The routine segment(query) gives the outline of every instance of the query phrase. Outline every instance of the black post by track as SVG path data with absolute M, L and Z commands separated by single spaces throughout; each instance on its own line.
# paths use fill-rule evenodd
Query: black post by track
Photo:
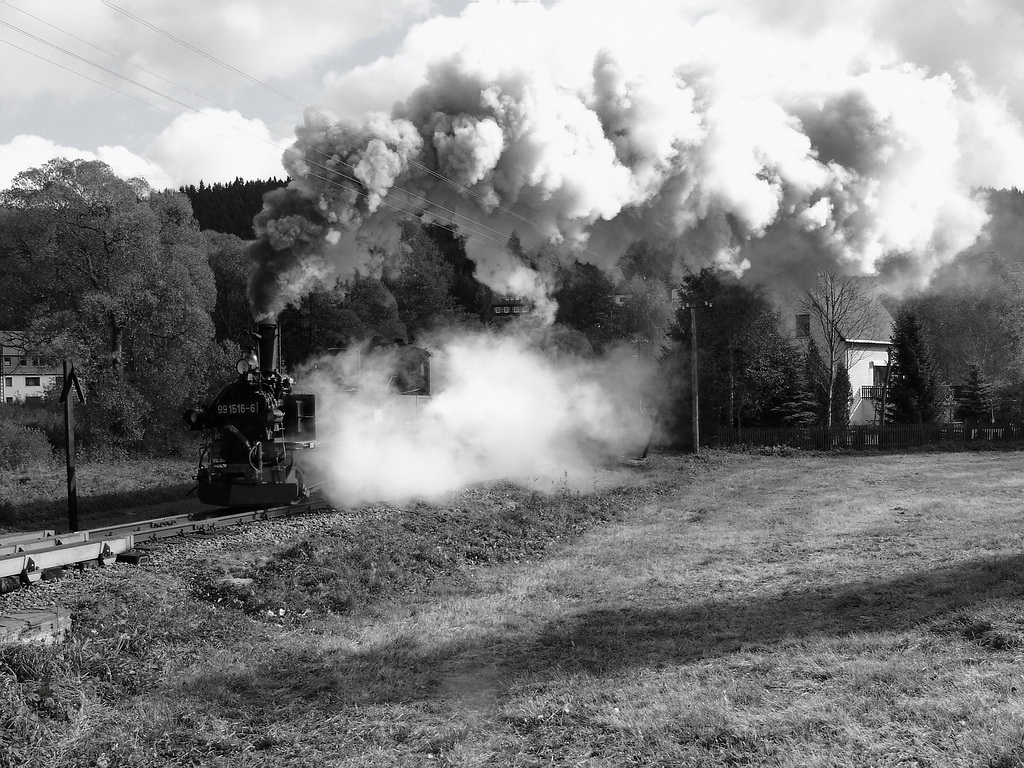
M 70 532 L 76 532 L 79 526 L 78 517 L 76 467 L 76 454 L 74 434 L 74 405 L 70 396 L 71 387 L 74 386 L 79 402 L 84 403 L 85 399 L 79 381 L 75 372 L 73 360 L 64 359 L 63 365 L 64 382 L 59 402 L 64 403 L 68 502 L 68 523 Z

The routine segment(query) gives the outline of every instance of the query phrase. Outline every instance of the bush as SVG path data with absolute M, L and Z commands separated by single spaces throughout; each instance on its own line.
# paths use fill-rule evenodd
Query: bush
M 54 448 L 63 447 L 65 439 L 65 431 L 64 416 L 60 408 L 55 404 L 34 405 L 30 404 L 12 404 L 0 408 L 0 421 L 18 425 L 40 431 L 45 435 Z
M 13 470 L 41 464 L 48 462 L 52 455 L 51 445 L 45 434 L 41 430 L 6 421 L 0 421 L 0 470 Z

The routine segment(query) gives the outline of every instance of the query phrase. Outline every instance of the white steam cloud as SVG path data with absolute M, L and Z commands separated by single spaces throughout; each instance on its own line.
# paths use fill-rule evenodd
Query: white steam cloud
M 838 34 L 836 26 L 784 28 L 731 7 L 729 16 L 690 3 L 612 3 L 568 0 L 552 5 L 487 2 L 470 4 L 460 17 L 433 20 L 416 29 L 398 55 L 333 81 L 332 98 L 341 106 L 354 77 L 392 83 L 394 71 L 421 73 L 419 86 L 400 97 L 391 110 L 335 123 L 329 109 L 309 113 L 284 161 L 294 183 L 280 198 L 271 198 L 258 223 L 256 302 L 270 315 L 295 294 L 372 267 L 368 242 L 387 234 L 399 217 L 417 212 L 452 222 L 471 237 L 468 248 L 481 278 L 502 291 L 519 264 L 504 251 L 502 239 L 516 229 L 526 249 L 543 248 L 551 259 L 589 261 L 611 267 L 631 240 L 646 237 L 675 245 L 679 268 L 716 264 L 740 274 L 752 269 L 759 278 L 828 266 L 853 274 L 882 273 L 895 282 L 918 284 L 978 237 L 988 217 L 977 186 L 1024 185 L 1024 132 L 1004 97 L 984 87 L 962 61 L 956 71 L 938 71 L 903 59 L 896 45 L 878 43 L 857 23 Z
M 299 380 L 305 390 L 318 393 L 317 429 L 322 439 L 306 459 L 313 476 L 325 478 L 327 495 L 338 504 L 437 496 L 472 483 L 508 478 L 522 481 L 542 491 L 575 483 L 577 488 L 593 477 L 592 467 L 604 458 L 641 450 L 650 432 L 650 420 L 639 410 L 647 367 L 626 351 L 600 362 L 555 361 L 531 349 L 523 339 L 483 334 L 440 342 L 432 358 L 432 377 L 442 380 L 431 398 L 387 394 L 392 365 L 388 357 L 358 352 L 320 361 L 314 371 Z

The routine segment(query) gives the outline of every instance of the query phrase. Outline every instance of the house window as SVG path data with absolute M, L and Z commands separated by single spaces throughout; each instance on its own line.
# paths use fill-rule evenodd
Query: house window
M 9 397 L 6 398 L 6 402 L 9 404 L 13 404 L 14 400 L 14 398 L 9 396 Z
M 10 356 L 6 356 L 3 358 L 3 362 L 4 366 L 11 366 L 12 364 L 12 359 Z
M 510 308 L 509 306 L 505 306 L 503 309 L 503 313 L 505 314 L 509 314 L 510 312 Z
M 885 386 L 888 372 L 888 367 L 883 365 L 875 365 L 873 369 L 873 386 Z
M 810 314 L 800 314 L 796 316 L 796 338 L 808 338 L 810 335 Z
M 518 306 L 514 306 L 513 309 L 513 314 L 519 314 L 520 310 L 520 307 Z
M 494 314 L 499 315 L 497 314 L 501 314 L 501 307 L 497 306 L 495 306 L 494 309 Z
M 13 387 L 13 377 L 5 377 L 5 386 L 8 387 Z
M 23 357 L 19 358 L 19 363 L 22 367 L 27 365 L 27 359 L 26 357 Z
M 25 387 L 40 387 L 40 377 L 36 376 L 26 376 L 25 381 Z

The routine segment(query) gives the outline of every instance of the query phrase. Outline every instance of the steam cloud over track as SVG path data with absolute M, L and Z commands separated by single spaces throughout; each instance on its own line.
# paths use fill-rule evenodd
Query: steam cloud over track
M 436 380 L 441 380 L 438 390 L 408 422 L 409 410 L 390 411 L 413 403 L 410 398 L 386 394 L 390 362 L 386 356 L 356 352 L 320 361 L 300 382 L 318 393 L 318 431 L 324 436 L 310 460 L 334 501 L 342 504 L 436 496 L 473 483 L 512 477 L 544 492 L 556 489 L 592 489 L 595 476 L 593 467 L 608 457 L 638 450 L 649 435 L 651 414 L 642 408 L 642 394 L 649 369 L 625 351 L 596 362 L 557 362 L 532 350 L 523 338 L 485 334 L 434 339 Z M 360 379 L 360 388 L 351 391 L 340 383 Z
M 977 240 L 988 218 L 978 186 L 1008 187 L 1024 181 L 1024 135 L 1004 96 L 983 86 L 965 65 L 941 70 L 907 61 L 895 46 L 874 41 L 858 24 L 807 26 L 767 22 L 743 3 L 723 4 L 729 12 L 697 13 L 695 3 L 601 3 L 568 0 L 552 5 L 486 2 L 471 4 L 459 18 L 437 18 L 414 31 L 398 55 L 334 80 L 326 107 L 308 112 L 285 158 L 291 185 L 269 197 L 257 223 L 255 304 L 268 316 L 316 286 L 375 269 L 372 244 L 394 237 L 396 220 L 413 212 L 449 221 L 468 235 L 479 278 L 497 290 L 542 295 L 546 283 L 504 252 L 503 241 L 515 229 L 527 248 L 544 248 L 550 260 L 589 260 L 611 269 L 628 242 L 645 236 L 673 246 L 679 268 L 714 264 L 763 278 L 828 266 L 850 274 L 880 273 L 897 285 L 921 285 L 937 266 Z M 386 83 L 396 71 L 420 71 L 422 83 L 384 111 L 336 121 L 359 77 Z M 421 54 L 423 36 L 432 36 L 431 55 Z

